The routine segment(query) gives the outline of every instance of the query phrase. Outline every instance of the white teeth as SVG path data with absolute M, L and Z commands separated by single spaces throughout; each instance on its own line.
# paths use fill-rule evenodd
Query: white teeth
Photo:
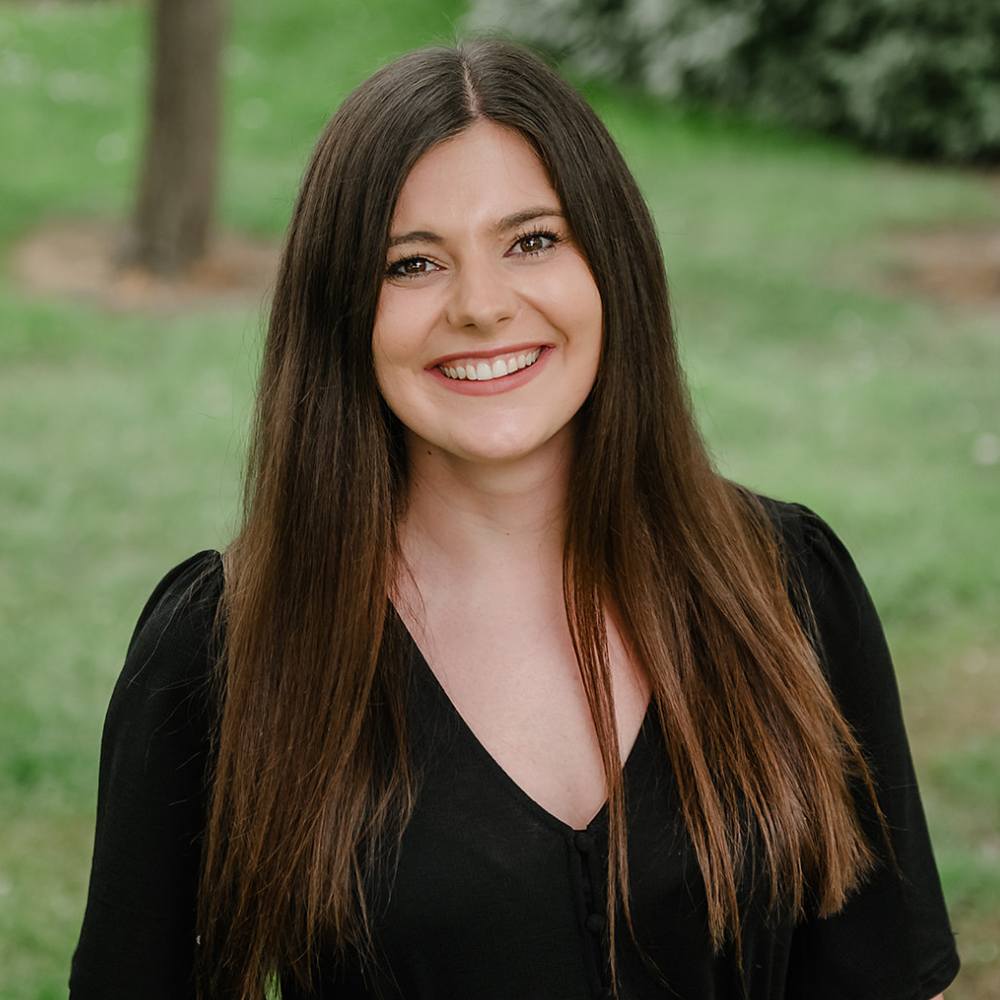
M 490 380 L 511 374 L 534 363 L 540 355 L 542 349 L 538 348 L 526 353 L 495 358 L 492 362 L 481 361 L 450 366 L 439 366 L 439 370 L 449 378 L 456 379 L 479 380 Z

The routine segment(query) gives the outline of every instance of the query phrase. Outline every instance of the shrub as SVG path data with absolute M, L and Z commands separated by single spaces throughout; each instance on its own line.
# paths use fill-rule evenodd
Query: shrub
M 751 116 L 847 135 L 879 150 L 907 156 L 972 162 L 1000 160 L 1000 2 L 996 0 L 473 0 L 464 25 L 474 30 L 498 28 L 551 55 L 577 74 L 633 84 L 661 97 L 706 102 L 748 112 Z

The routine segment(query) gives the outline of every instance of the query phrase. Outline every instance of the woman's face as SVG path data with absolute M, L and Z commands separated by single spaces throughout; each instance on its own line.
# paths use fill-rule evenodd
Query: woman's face
M 409 442 L 470 462 L 503 462 L 525 457 L 564 433 L 592 387 L 597 370 L 602 338 L 602 303 L 592 275 L 563 218 L 561 204 L 538 157 L 519 133 L 481 120 L 462 133 L 435 146 L 418 160 L 403 185 L 391 224 L 388 257 L 373 333 L 375 374 L 386 403 L 409 431 Z

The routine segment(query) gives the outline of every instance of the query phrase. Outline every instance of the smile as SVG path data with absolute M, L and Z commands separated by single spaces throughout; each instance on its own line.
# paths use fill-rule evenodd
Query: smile
M 521 350 L 516 350 L 486 358 L 482 357 L 455 355 L 446 361 L 427 369 L 426 373 L 448 392 L 464 396 L 488 397 L 515 391 L 538 378 L 545 369 L 551 356 L 556 353 L 551 345 L 540 345 Z
M 488 361 L 473 358 L 463 359 L 437 367 L 449 379 L 460 380 L 487 381 L 508 376 L 535 363 L 541 352 L 541 347 L 530 351 L 498 357 Z

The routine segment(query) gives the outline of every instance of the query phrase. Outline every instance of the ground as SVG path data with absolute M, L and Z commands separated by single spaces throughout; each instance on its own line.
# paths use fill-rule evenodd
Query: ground
M 226 232 L 219 234 L 205 258 L 186 272 L 171 278 L 162 278 L 140 268 L 120 268 L 113 263 L 125 229 L 120 224 L 91 220 L 50 221 L 30 233 L 12 248 L 11 269 L 24 290 L 46 297 L 73 297 L 99 302 L 112 311 L 175 311 L 179 309 L 197 309 L 216 304 L 242 305 L 259 302 L 272 286 L 280 250 L 275 243 Z
M 979 228 L 947 228 L 894 236 L 889 242 L 889 248 L 899 261 L 887 279 L 888 286 L 894 291 L 915 293 L 935 298 L 952 305 L 994 308 L 1000 307 L 1000 227 L 985 227 Z

